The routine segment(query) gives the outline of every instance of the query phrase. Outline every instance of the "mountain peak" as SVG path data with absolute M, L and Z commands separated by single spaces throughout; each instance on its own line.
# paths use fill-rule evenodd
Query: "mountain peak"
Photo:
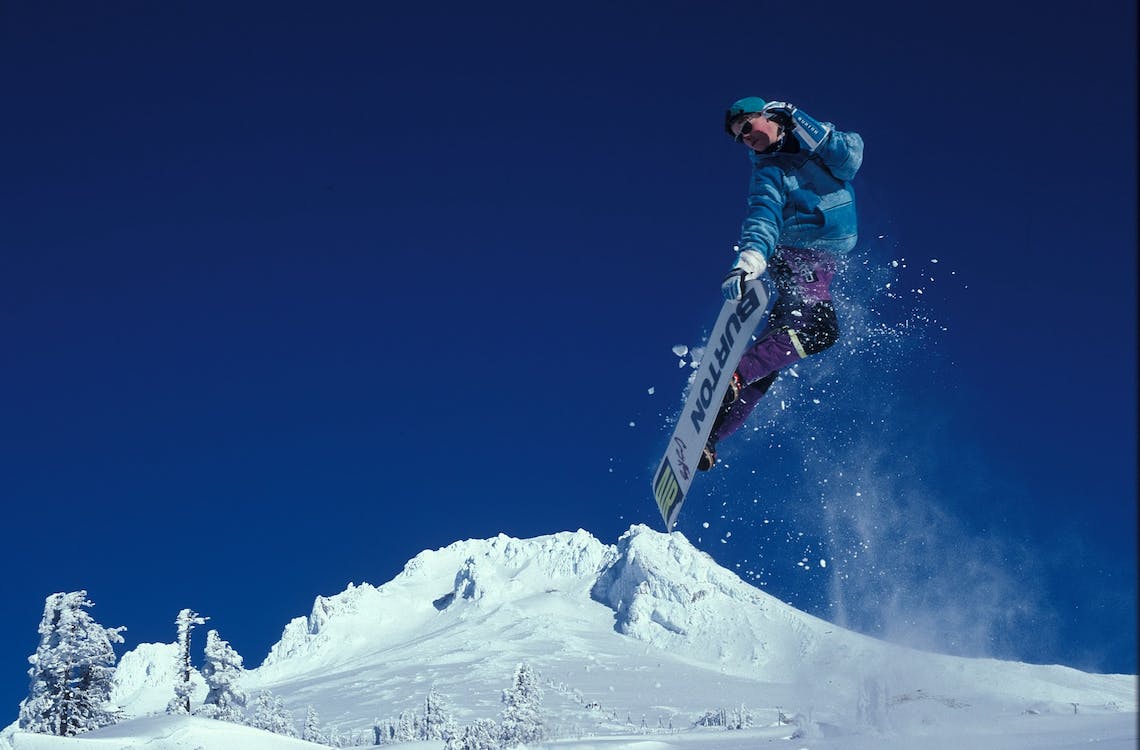
M 565 721 L 590 726 L 608 721 L 596 713 L 600 705 L 614 715 L 652 710 L 666 723 L 710 707 L 763 699 L 765 705 L 810 706 L 858 721 L 879 721 L 892 701 L 948 713 L 976 701 L 1013 711 L 1042 710 L 1079 703 L 1136 710 L 1133 679 L 1087 675 L 1062 667 L 1043 667 L 920 653 L 853 633 L 802 612 L 747 584 L 677 533 L 667 534 L 634 524 L 611 546 L 582 530 L 520 540 L 507 536 L 461 541 L 416 555 L 397 576 L 383 585 L 351 584 L 340 594 L 316 597 L 311 614 L 291 621 L 261 667 L 244 674 L 246 690 L 270 689 L 300 710 L 308 704 L 342 717 L 345 726 L 420 706 L 430 685 L 455 698 L 463 720 L 495 714 L 501 689 L 521 660 L 533 665 L 551 689 L 549 698 Z M 156 647 L 150 658 L 170 667 L 167 647 Z M 128 683 L 163 692 L 140 678 Z M 922 689 L 932 684 L 942 692 L 932 698 Z M 127 709 L 137 715 L 141 701 Z

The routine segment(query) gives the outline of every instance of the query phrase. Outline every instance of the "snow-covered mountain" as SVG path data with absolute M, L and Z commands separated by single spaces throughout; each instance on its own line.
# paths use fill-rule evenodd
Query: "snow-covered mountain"
M 507 537 L 464 541 L 418 555 L 389 583 L 351 585 L 339 595 L 317 598 L 310 615 L 292 620 L 261 666 L 245 675 L 246 691 L 272 690 L 301 721 L 310 705 L 339 732 L 361 731 L 406 709 L 421 709 L 431 686 L 446 697 L 459 724 L 499 715 L 501 694 L 518 663 L 526 661 L 542 675 L 549 729 L 555 737 L 597 737 L 656 733 L 684 743 L 672 730 L 688 729 L 705 711 L 746 706 L 758 724 L 786 737 L 792 732 L 777 717 L 798 715 L 799 733 L 829 747 L 855 746 L 871 737 L 959 736 L 965 727 L 1003 726 L 1002 734 L 1039 730 L 1048 723 L 1059 732 L 1095 722 L 1114 728 L 1133 726 L 1137 709 L 1136 677 L 1086 674 L 1069 668 L 951 657 L 911 650 L 847 631 L 790 607 L 725 570 L 678 533 L 668 535 L 635 525 L 611 546 L 582 531 L 521 540 Z M 172 646 L 150 644 L 122 657 L 114 696 L 135 717 L 160 710 L 172 694 Z

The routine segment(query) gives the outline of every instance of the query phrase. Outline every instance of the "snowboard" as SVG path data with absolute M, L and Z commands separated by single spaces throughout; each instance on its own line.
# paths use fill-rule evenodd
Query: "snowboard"
M 692 380 L 676 425 L 663 457 L 653 477 L 653 493 L 667 530 L 671 533 L 693 479 L 694 473 L 719 411 L 733 371 L 751 341 L 751 335 L 767 312 L 769 295 L 762 279 L 746 283 L 745 292 L 740 300 L 725 302 L 712 329 L 698 368 Z

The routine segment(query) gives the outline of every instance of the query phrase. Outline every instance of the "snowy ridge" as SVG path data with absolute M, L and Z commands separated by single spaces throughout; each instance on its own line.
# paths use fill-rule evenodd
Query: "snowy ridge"
M 907 687 L 915 675 L 923 675 L 922 683 L 949 686 L 963 694 L 983 694 L 991 699 L 1060 705 L 1088 675 L 1070 668 L 944 656 L 890 644 L 846 630 L 795 609 L 747 583 L 696 548 L 679 533 L 663 535 L 643 526 L 635 526 L 619 539 L 617 560 L 600 576 L 592 591 L 594 598 L 615 610 L 618 631 L 670 652 L 737 674 L 767 681 L 793 683 L 822 670 L 830 674 L 833 686 L 846 682 L 845 688 L 856 694 Z M 1119 680 L 1107 689 L 1095 690 L 1084 698 L 1100 705 L 1118 705 L 1122 696 Z
M 692 546 L 682 534 L 661 535 L 643 526 L 636 526 L 619 539 L 617 561 L 601 575 L 592 590 L 594 598 L 615 610 L 617 628 L 622 633 L 673 652 L 755 677 L 763 669 L 772 677 L 777 661 L 785 673 L 793 671 L 804 659 L 817 651 L 819 643 L 836 628 L 824 621 L 801 612 L 742 581 L 739 577 L 717 565 L 708 555 Z M 847 632 L 851 644 L 862 646 L 874 641 Z
M 382 648 L 404 636 L 430 628 L 440 612 L 458 601 L 477 602 L 489 608 L 559 587 L 588 585 L 613 556 L 613 549 L 581 530 L 522 540 L 500 535 L 492 539 L 460 541 L 438 550 L 421 552 L 406 564 L 403 571 L 390 582 L 378 588 L 368 584 L 351 585 L 339 595 L 316 598 L 311 614 L 291 621 L 261 666 L 268 672 L 300 657 L 338 661 L 358 650 Z

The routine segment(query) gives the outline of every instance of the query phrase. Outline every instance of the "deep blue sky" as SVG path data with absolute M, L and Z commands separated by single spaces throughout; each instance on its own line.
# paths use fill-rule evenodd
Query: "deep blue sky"
M 647 486 L 684 386 L 671 346 L 696 342 L 713 315 L 744 207 L 748 160 L 720 131 L 723 107 L 744 94 L 787 100 L 866 139 L 866 161 L 857 181 L 863 235 L 842 292 L 850 310 L 867 310 L 902 341 L 837 349 L 779 387 L 788 409 L 758 413 L 756 438 L 730 449 L 731 464 L 698 484 L 679 528 L 718 560 L 801 608 L 886 634 L 897 607 L 927 606 L 926 620 L 982 628 L 995 654 L 1106 671 L 1136 671 L 1136 66 L 1134 2 L 1114 0 L 1060 13 L 1014 2 L 872 3 L 657 2 L 617 3 L 275 3 L 7 2 L 0 6 L 0 176 L 0 493 L 4 505 L 0 714 L 14 718 L 45 595 L 86 587 L 104 625 L 128 625 L 128 643 L 172 639 L 176 611 L 193 606 L 256 666 L 289 619 L 352 581 L 386 582 L 419 550 L 503 532 L 520 538 L 582 527 L 610 543 L 631 523 L 661 524 Z M 828 569 L 800 570 L 800 559 L 831 559 Z M 952 649 L 956 638 L 940 631 L 931 640 Z M 816 410 L 806 388 L 825 392 Z

